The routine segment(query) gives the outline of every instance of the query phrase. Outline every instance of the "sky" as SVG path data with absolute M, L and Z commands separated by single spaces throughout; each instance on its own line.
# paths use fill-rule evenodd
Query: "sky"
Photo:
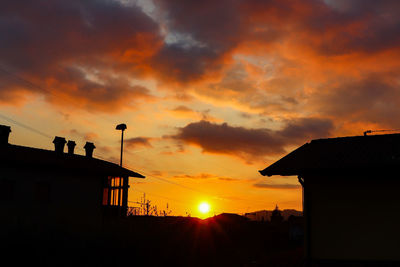
M 196 207 L 204 200 L 211 205 L 210 215 L 224 212 L 241 213 L 274 208 L 276 204 L 281 209 L 302 209 L 302 193 L 296 177 L 263 177 L 257 172 L 312 139 L 342 136 L 362 135 L 365 130 L 400 129 L 400 92 L 399 88 L 400 50 L 400 2 L 395 0 L 218 0 L 112 0 L 82 1 L 46 0 L 24 1 L 3 0 L 0 12 L 0 124 L 12 126 L 10 143 L 53 150 L 52 138 L 62 136 L 77 143 L 77 153 L 84 154 L 83 147 L 86 141 L 95 142 L 94 157 L 119 163 L 120 131 L 114 130 L 117 124 L 126 122 L 124 158 L 124 166 L 145 175 L 146 179 L 130 179 L 129 204 L 133 206 L 145 194 L 159 209 L 170 208 L 173 215 L 200 216 Z

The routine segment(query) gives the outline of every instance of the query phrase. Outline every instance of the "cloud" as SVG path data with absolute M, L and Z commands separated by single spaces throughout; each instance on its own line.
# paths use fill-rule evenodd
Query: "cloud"
M 229 177 L 222 177 L 220 176 L 207 173 L 199 173 L 201 174 L 194 175 L 190 175 L 186 174 L 182 175 L 176 175 L 171 178 L 184 179 L 201 179 L 199 180 L 206 179 L 215 179 L 223 181 L 237 181 L 237 179 Z
M 97 134 L 93 132 L 88 132 L 86 133 L 85 134 L 83 138 L 86 140 L 93 141 L 99 140 L 97 139 L 99 138 L 98 134 Z
M 153 170 L 152 172 L 151 170 L 151 174 L 155 176 L 164 177 L 168 174 L 167 173 L 162 171 L 157 170 Z
M 136 80 L 155 80 L 158 88 L 167 88 L 169 94 L 186 101 L 198 98 L 220 106 L 227 105 L 241 112 L 261 113 L 281 119 L 309 116 L 323 116 L 349 123 L 362 122 L 396 126 L 395 115 L 400 97 L 396 89 L 400 85 L 396 76 L 400 68 L 400 5 L 398 1 L 345 0 L 222 0 L 218 1 L 154 0 L 154 12 L 146 12 L 133 1 L 128 5 L 121 1 L 102 0 L 94 1 L 18 1 L 4 0 L 0 12 L 0 103 L 20 105 L 33 94 L 41 94 L 50 103 L 110 113 L 126 108 L 140 108 L 141 103 L 157 99 L 144 83 L 136 84 Z M 204 111 L 194 110 L 193 119 L 217 120 Z M 282 152 L 279 139 L 275 136 L 268 154 Z M 265 129 L 262 135 L 269 139 L 274 134 Z M 241 148 L 248 154 L 254 154 L 254 148 Z M 299 129 L 287 129 L 286 136 Z M 181 106 L 175 113 L 185 114 Z M 214 150 L 204 145 L 206 151 Z M 216 149 L 219 154 L 224 149 Z
M 183 105 L 180 105 L 170 110 L 175 116 L 187 118 L 198 119 L 216 122 L 221 120 L 217 118 L 211 115 L 210 116 L 211 110 L 209 109 L 198 111 L 194 110 Z
M 22 90 L 43 94 L 51 102 L 64 105 L 71 105 L 71 103 L 82 108 L 95 109 L 111 112 L 127 106 L 133 107 L 132 100 L 151 98 L 149 91 L 144 87 L 130 84 L 128 74 L 141 73 L 143 56 L 160 46 L 159 28 L 157 24 L 136 6 L 125 6 L 115 1 L 92 1 L 74 2 L 57 0 L 49 2 L 40 0 L 35 2 L 27 1 L 3 1 L 0 13 L 0 75 L 8 77 L 8 82 L 3 82 L 0 92 L 0 100 L 7 101 L 10 97 L 3 92 L 16 93 Z
M 330 132 L 333 130 L 334 126 L 332 121 L 328 119 L 312 118 L 301 118 L 297 119 L 293 119 L 286 122 L 286 126 L 281 130 L 276 132 L 277 134 L 289 140 L 294 140 L 294 142 L 299 141 L 297 140 L 315 139 L 329 136 Z
M 78 137 L 84 141 L 90 141 L 92 142 L 97 141 L 99 140 L 99 136 L 97 133 L 91 132 L 83 132 L 76 129 L 70 129 L 72 130 L 67 130 L 63 131 L 65 134 L 75 136 L 73 137 Z
M 228 182 L 233 181 L 238 181 L 238 179 L 227 177 L 218 177 L 218 180 L 225 181 L 230 181 Z
M 186 118 L 197 118 L 199 117 L 198 113 L 194 110 L 188 107 L 183 105 L 179 105 L 174 108 L 169 110 L 173 116 L 177 117 Z
M 347 54 L 356 51 L 375 52 L 398 47 L 400 39 L 398 26 L 400 21 L 396 15 L 400 8 L 398 3 L 394 1 L 364 1 L 341 1 L 337 3 L 333 1 L 309 0 L 305 1 L 301 0 L 292 1 L 286 0 L 265 1 L 259 0 L 228 0 L 214 1 L 156 0 L 155 4 L 163 15 L 167 34 L 171 40 L 155 55 L 154 62 L 159 65 L 155 68 L 163 71 L 165 78 L 169 79 L 174 78 L 182 82 L 204 78 L 209 72 L 214 73 L 222 70 L 223 64 L 228 59 L 240 48 L 252 46 L 274 47 L 283 43 L 292 46 L 304 46 L 325 55 Z
M 152 146 L 150 140 L 151 142 L 152 138 L 144 137 L 134 137 L 136 138 L 131 138 L 124 140 L 124 145 L 125 143 L 128 148 L 144 147 L 146 147 L 151 148 Z
M 274 138 L 272 131 L 265 129 L 247 129 L 243 127 L 234 127 L 230 126 L 226 123 L 220 124 L 216 124 L 205 121 L 198 121 L 200 122 L 191 123 L 182 128 L 179 129 L 178 134 L 171 137 L 189 144 L 193 144 L 201 147 L 204 152 L 223 154 L 241 154 L 243 153 L 253 155 L 278 154 L 284 152 L 283 148 L 284 142 L 279 138 Z
M 323 113 L 330 116 L 334 116 L 341 119 L 356 122 L 370 122 L 385 125 L 390 128 L 399 128 L 400 124 L 396 118 L 400 115 L 398 107 L 400 104 L 400 99 L 399 84 L 396 80 L 396 74 L 392 73 L 379 74 L 373 73 L 357 79 L 349 79 L 339 84 L 333 86 L 327 90 L 323 90 L 313 95 L 311 104 L 316 107 Z
M 189 144 L 201 147 L 204 152 L 237 156 L 243 158 L 258 158 L 266 156 L 284 154 L 286 146 L 300 143 L 313 138 L 320 138 L 328 136 L 334 128 L 333 124 L 329 119 L 309 118 L 302 118 L 300 119 L 288 121 L 285 127 L 280 130 L 273 130 L 265 128 L 253 129 L 242 127 L 231 126 L 227 123 L 219 124 L 203 121 L 195 122 L 178 129 L 178 133 L 167 137 Z
M 272 189 L 285 189 L 283 190 L 292 189 L 300 189 L 301 187 L 301 185 L 297 184 L 271 184 L 259 183 L 255 183 L 257 184 L 253 184 L 253 187 L 259 188 Z
M 180 113 L 190 113 L 194 112 L 193 110 L 185 106 L 181 105 L 179 106 L 178 106 L 171 110 L 172 111 Z
M 174 80 L 180 83 L 184 83 L 201 80 L 211 73 L 217 72 L 221 70 L 225 59 L 225 55 L 229 56 L 229 54 L 240 39 L 240 34 L 242 25 L 240 20 L 239 1 L 224 0 L 220 1 L 215 1 L 207 0 L 202 2 L 177 0 L 170 1 L 164 0 L 156 0 L 155 3 L 159 8 L 164 17 L 165 27 L 169 38 L 162 49 L 154 56 L 152 63 L 160 78 L 171 81 Z

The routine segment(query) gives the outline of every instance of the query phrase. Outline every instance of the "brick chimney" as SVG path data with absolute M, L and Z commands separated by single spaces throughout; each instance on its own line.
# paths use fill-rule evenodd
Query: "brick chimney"
M 86 157 L 92 158 L 93 154 L 93 150 L 96 148 L 95 145 L 91 142 L 86 142 L 85 146 L 84 147 L 84 148 L 86 152 Z
M 73 155 L 74 153 L 74 151 L 76 144 L 74 141 L 70 140 L 69 140 L 67 144 L 68 150 L 68 154 Z
M 56 136 L 53 141 L 55 148 L 55 152 L 61 154 L 65 153 L 64 152 L 64 148 L 66 141 L 64 137 L 60 137 Z
M 11 131 L 11 130 L 10 126 L 0 125 L 0 145 L 4 145 L 8 144 L 9 134 Z

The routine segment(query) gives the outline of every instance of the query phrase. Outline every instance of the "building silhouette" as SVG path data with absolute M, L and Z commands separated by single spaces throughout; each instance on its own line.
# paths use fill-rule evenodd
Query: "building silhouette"
M 78 155 L 73 152 L 76 145 L 74 141 L 67 141 L 62 137 L 55 137 L 53 141 L 54 145 L 54 151 L 9 144 L 8 139 L 11 130 L 9 126 L 0 125 L 0 235 L 9 235 L 16 232 L 39 232 L 46 231 L 70 233 L 95 233 L 100 231 L 105 220 L 126 215 L 128 204 L 128 197 L 129 177 L 144 178 L 142 175 L 110 162 L 93 158 L 94 143 L 88 142 L 84 145 L 86 155 Z M 67 144 L 68 152 L 64 153 L 65 144 Z
M 245 213 L 245 217 L 252 221 L 259 221 L 264 222 L 269 220 L 271 215 L 271 211 L 263 210 L 258 211 Z
M 308 262 L 317 263 L 320 267 L 325 263 L 329 264 L 336 263 L 369 263 L 384 264 L 389 263 L 400 264 L 400 233 L 399 229 L 400 221 L 398 189 L 400 185 L 399 173 L 400 169 L 400 134 L 389 134 L 333 138 L 314 140 L 300 147 L 261 171 L 262 175 L 270 176 L 275 175 L 292 176 L 296 175 L 303 188 L 303 208 L 305 223 L 305 255 Z
M 251 221 L 259 221 L 263 222 L 271 221 L 271 218 L 273 211 L 269 210 L 258 210 L 260 211 L 249 212 L 244 214 L 244 216 L 248 218 Z M 299 211 L 292 209 L 283 209 L 285 210 L 281 210 L 281 214 L 283 217 L 283 221 L 288 220 L 290 216 L 293 216 L 300 217 L 303 215 L 301 211 Z
M 282 223 L 283 221 L 283 217 L 281 212 L 278 207 L 278 205 L 276 205 L 276 208 L 272 211 L 271 218 L 271 223 L 276 224 Z

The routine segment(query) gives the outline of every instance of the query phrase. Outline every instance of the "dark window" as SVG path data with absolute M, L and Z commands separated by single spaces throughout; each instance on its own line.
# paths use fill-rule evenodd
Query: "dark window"
M 0 182 L 0 201 L 10 201 L 14 199 L 15 183 L 15 181 L 6 179 L 1 179 Z
M 102 200 L 103 205 L 118 206 L 122 206 L 122 201 L 123 183 L 123 179 L 118 177 L 108 177 L 105 184 L 103 191 L 103 202 Z
M 34 197 L 36 201 L 45 203 L 50 201 L 50 185 L 48 182 L 44 182 L 42 181 L 40 182 L 36 182 L 35 185 L 35 189 L 34 187 L 35 193 L 34 191 L 35 196 Z

